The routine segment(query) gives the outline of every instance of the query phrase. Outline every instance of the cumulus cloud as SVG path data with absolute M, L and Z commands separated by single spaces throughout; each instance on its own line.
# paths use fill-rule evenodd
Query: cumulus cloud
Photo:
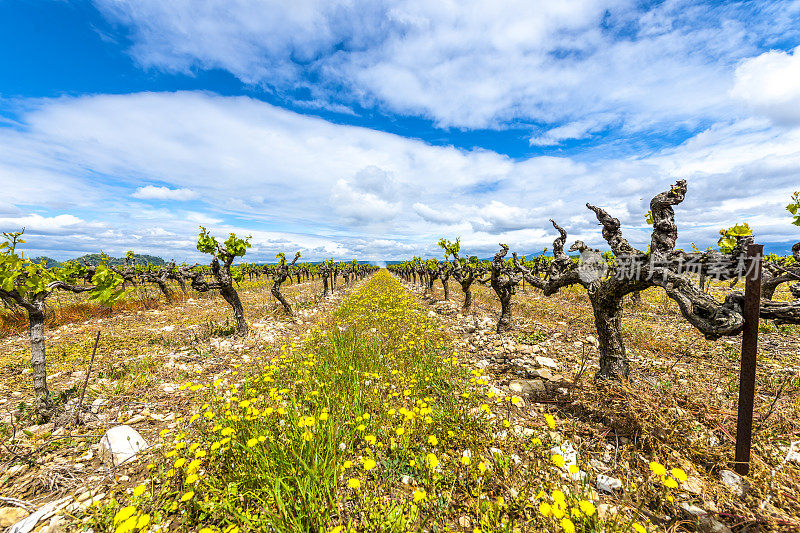
M 800 46 L 790 51 L 771 50 L 755 57 L 742 61 L 735 71 L 736 83 L 732 90 L 732 95 L 742 100 L 759 113 L 765 115 L 778 124 L 788 124 L 795 125 L 800 123 Z
M 194 248 L 198 224 L 206 225 L 217 235 L 254 235 L 248 258 L 269 261 L 279 251 L 298 249 L 311 261 L 322 257 L 388 259 L 424 253 L 439 255 L 437 239 L 461 237 L 465 252 L 488 257 L 501 241 L 526 252 L 550 246 L 555 235 L 547 219 L 556 218 L 574 237 L 605 249 L 597 224 L 584 204 L 588 201 L 606 208 L 623 222 L 627 238 L 642 248 L 650 241 L 644 218 L 650 198 L 680 177 L 690 180 L 687 200 L 676 209 L 681 243 L 712 244 L 718 229 L 740 221 L 751 220 L 757 235 L 769 235 L 776 243 L 796 239 L 796 228 L 781 218 L 800 171 L 800 129 L 774 126 L 766 119 L 749 119 L 713 126 L 674 148 L 622 158 L 607 154 L 579 158 L 539 156 L 518 160 L 484 149 L 462 150 L 293 113 L 250 98 L 183 92 L 158 94 L 106 95 L 43 100 L 20 115 L 18 128 L 0 130 L 0 187 L 10 192 L 0 222 L 4 228 L 37 227 L 40 235 L 30 243 L 55 253 L 104 251 L 119 254 L 128 249 L 179 259 L 205 260 Z M 140 186 L 143 175 L 171 190 L 190 190 L 198 195 L 190 211 L 154 200 L 130 198 L 130 192 Z M 114 183 L 98 181 L 97 175 L 114 175 Z
M 397 181 L 391 173 L 375 166 L 371 165 L 358 171 L 350 178 L 337 180 L 331 195 L 331 203 L 335 211 L 347 219 L 353 220 L 359 223 L 380 222 L 391 220 L 401 212 L 402 203 L 398 201 L 398 192 Z
M 412 208 L 420 217 L 426 221 L 441 224 L 450 224 L 455 222 L 462 218 L 456 210 L 457 209 L 437 210 L 432 208 L 422 203 L 417 202 L 413 204 Z
M 46 217 L 38 214 L 32 214 L 24 216 L 0 218 L 0 226 L 11 228 L 19 228 L 15 232 L 24 228 L 28 234 L 34 233 L 39 234 L 57 234 L 69 231 L 82 231 L 102 227 L 102 224 L 94 223 L 90 224 L 75 216 L 68 214 L 62 214 L 50 217 Z
M 431 118 L 440 126 L 495 127 L 519 122 L 545 124 L 550 131 L 533 144 L 552 144 L 615 123 L 630 131 L 654 127 L 669 130 L 681 124 L 734 116 L 737 112 L 728 97 L 736 61 L 756 53 L 761 42 L 798 36 L 798 13 L 790 1 L 708 3 L 686 0 L 646 3 L 623 0 L 567 0 L 556 2 L 489 2 L 475 0 L 453 3 L 412 0 L 309 0 L 299 5 L 273 0 L 208 1 L 199 3 L 188 0 L 94 0 L 99 10 L 109 19 L 124 26 L 132 43 L 131 54 L 144 66 L 179 72 L 218 68 L 289 99 L 299 92 L 312 95 L 297 104 L 334 109 L 339 106 L 349 114 L 352 103 Z M 603 123 L 587 127 L 585 119 Z
M 149 200 L 162 200 L 185 201 L 191 200 L 197 198 L 197 193 L 188 188 L 176 189 L 171 189 L 167 187 L 161 187 L 148 185 L 144 187 L 138 187 L 132 195 L 135 198 Z

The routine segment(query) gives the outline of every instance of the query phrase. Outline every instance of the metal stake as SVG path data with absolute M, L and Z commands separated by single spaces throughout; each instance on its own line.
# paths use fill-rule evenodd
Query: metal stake
M 763 245 L 752 244 L 747 247 L 747 273 L 745 283 L 745 292 L 743 313 L 744 317 L 741 357 L 735 461 L 735 470 L 741 475 L 749 474 L 752 433 L 753 409 L 755 387 L 756 367 L 761 290 L 762 265 Z

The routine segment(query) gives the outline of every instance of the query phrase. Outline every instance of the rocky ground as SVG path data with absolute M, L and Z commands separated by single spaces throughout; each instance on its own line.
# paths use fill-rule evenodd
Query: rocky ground
M 545 298 L 528 289 L 514 298 L 514 331 L 499 336 L 494 330 L 499 309 L 491 289 L 475 285 L 475 308 L 463 312 L 458 284 L 450 284 L 451 300 L 444 300 L 439 282 L 432 296 L 406 282 L 448 334 L 461 362 L 477 369 L 499 393 L 519 395 L 525 402 L 512 412 L 524 428 L 526 419 L 552 412 L 569 438 L 553 434 L 560 442 L 560 454 L 592 467 L 600 513 L 613 513 L 619 487 L 642 482 L 651 456 L 665 457 L 689 475 L 676 496 L 678 513 L 656 512 L 649 518 L 661 528 L 696 527 L 704 531 L 787 530 L 800 527 L 800 448 L 792 443 L 800 440 L 800 338 L 796 328 L 762 329 L 756 404 L 753 470 L 747 480 L 732 472 L 738 384 L 738 338 L 710 343 L 691 329 L 660 294 L 647 292 L 642 303 L 626 308 L 625 331 L 633 367 L 630 385 L 609 387 L 592 381 L 598 358 L 589 305 L 578 291 L 566 291 L 555 298 Z M 245 340 L 227 336 L 229 311 L 219 297 L 196 296 L 156 309 L 142 309 L 60 326 L 47 334 L 50 389 L 60 394 L 64 416 L 40 426 L 32 416 L 27 341 L 23 335 L 0 339 L 0 420 L 4 432 L 0 455 L 0 529 L 27 518 L 30 524 L 16 531 L 66 532 L 71 518 L 113 490 L 131 490 L 146 472 L 160 432 L 187 424 L 185 406 L 193 385 L 231 376 L 255 364 L 252 354 L 300 340 L 312 326 L 335 309 L 345 291 L 323 300 L 319 282 L 288 286 L 284 292 L 300 308 L 294 320 L 283 315 L 264 283 L 252 282 L 241 292 L 252 330 Z M 129 444 L 136 459 L 126 461 L 117 444 L 103 438 L 108 429 L 129 426 L 140 444 Z M 96 331 L 101 330 L 101 339 L 81 409 L 78 405 Z M 68 424 L 77 412 L 82 423 L 78 427 Z
M 626 304 L 625 329 L 632 369 L 630 385 L 610 388 L 592 381 L 599 359 L 588 298 L 574 290 L 549 299 L 529 289 L 514 296 L 514 331 L 496 334 L 499 305 L 490 287 L 472 286 L 476 304 L 469 312 L 460 308 L 463 297 L 457 284 L 450 285 L 450 299 L 446 301 L 438 281 L 433 294 L 406 282 L 428 307 L 430 316 L 438 316 L 467 362 L 480 369 L 499 392 L 522 395 L 533 413 L 549 410 L 572 425 L 569 447 L 599 474 L 595 489 L 608 493 L 645 470 L 653 451 L 690 473 L 678 496 L 680 516 L 652 516 L 653 521 L 666 527 L 693 522 L 703 531 L 800 529 L 800 368 L 795 354 L 800 353 L 800 334 L 795 326 L 778 330 L 766 324 L 761 326 L 751 474 L 746 480 L 732 470 L 736 429 L 740 336 L 710 343 L 683 321 L 672 302 L 651 289 L 639 304 Z
M 178 303 L 65 325 L 47 333 L 48 385 L 53 394 L 62 394 L 61 417 L 39 425 L 31 412 L 32 398 L 27 340 L 24 336 L 7 337 L 0 342 L 3 357 L 0 369 L 0 423 L 3 431 L 0 459 L 0 531 L 29 516 L 30 528 L 15 531 L 66 532 L 69 517 L 101 500 L 112 487 L 132 487 L 147 469 L 147 457 L 158 452 L 158 432 L 178 428 L 186 423 L 185 409 L 192 391 L 184 385 L 188 381 L 207 382 L 237 374 L 243 366 L 252 365 L 252 354 L 300 339 L 319 318 L 331 312 L 351 287 L 322 300 L 321 282 L 315 281 L 283 287 L 285 296 L 300 307 L 295 318 L 287 317 L 269 292 L 270 285 L 263 282 L 250 283 L 240 292 L 245 308 L 256 316 L 248 316 L 252 332 L 243 340 L 227 334 L 233 331 L 226 326 L 229 310 L 221 298 L 196 294 Z M 82 405 L 78 408 L 96 331 L 102 334 Z M 128 426 L 134 432 L 121 432 L 116 437 L 104 438 L 109 428 Z M 131 446 L 125 441 L 131 436 L 142 443 Z M 77 410 L 81 423 L 73 424 Z

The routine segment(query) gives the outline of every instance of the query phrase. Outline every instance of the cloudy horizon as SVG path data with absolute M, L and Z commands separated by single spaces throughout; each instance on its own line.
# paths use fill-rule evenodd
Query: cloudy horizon
M 97 0 L 93 2 L 0 3 L 0 73 L 0 230 L 26 230 L 25 254 L 63 259 L 101 251 L 119 257 L 127 250 L 190 262 L 203 258 L 194 248 L 200 224 L 216 235 L 253 235 L 246 261 L 271 261 L 277 252 L 300 251 L 306 260 L 397 260 L 417 255 L 440 256 L 438 238 L 460 239 L 467 255 L 491 256 L 500 241 L 525 254 L 553 246 L 552 218 L 567 229 L 570 238 L 607 250 L 588 202 L 601 206 L 620 219 L 627 239 L 643 249 L 650 241 L 645 217 L 650 199 L 679 179 L 688 180 L 688 194 L 676 211 L 681 247 L 715 245 L 719 229 L 747 221 L 768 251 L 785 254 L 800 235 L 784 208 L 800 185 L 800 2 L 662 2 L 602 1 L 457 3 L 334 1 L 291 4 L 263 1 L 210 2 Z

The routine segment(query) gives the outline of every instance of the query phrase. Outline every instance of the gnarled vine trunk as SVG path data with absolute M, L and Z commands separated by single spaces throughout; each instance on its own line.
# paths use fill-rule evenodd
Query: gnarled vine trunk
M 622 334 L 622 299 L 610 297 L 602 298 L 590 296 L 594 316 L 600 355 L 599 363 L 601 368 L 595 377 L 608 379 L 627 378 L 629 374 L 629 366 Z
M 47 373 L 46 368 L 45 338 L 44 325 L 45 320 L 44 305 L 44 301 L 33 302 L 33 307 L 27 309 L 30 325 L 30 334 L 31 356 L 32 374 L 36 409 L 40 411 L 49 407 L 49 392 L 46 380 Z
M 232 287 L 221 287 L 220 292 L 227 303 L 232 307 L 237 325 L 236 336 L 246 336 L 249 329 L 245 319 L 243 306 L 238 295 L 238 292 Z

